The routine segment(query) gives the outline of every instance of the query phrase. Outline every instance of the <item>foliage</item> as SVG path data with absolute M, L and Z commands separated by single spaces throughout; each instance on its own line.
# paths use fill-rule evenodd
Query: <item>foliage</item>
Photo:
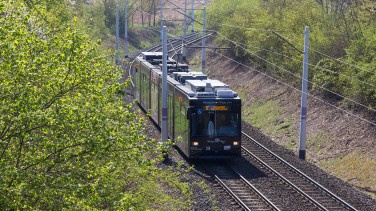
M 129 209 L 134 208 L 142 210 L 151 209 L 181 209 L 189 205 L 187 198 L 190 194 L 187 183 L 181 183 L 172 169 L 162 170 L 154 165 L 160 162 L 162 147 L 154 140 L 148 138 L 141 133 L 145 123 L 132 108 L 132 104 L 123 104 L 123 91 L 128 83 L 119 84 L 117 80 L 120 76 L 120 71 L 104 56 L 98 53 L 97 44 L 90 41 L 81 28 L 83 24 L 76 18 L 59 19 L 56 15 L 58 10 L 64 10 L 65 4 L 59 4 L 57 8 L 48 8 L 45 3 L 35 4 L 31 1 L 11 0 L 0 0 L 0 81 L 2 85 L 0 89 L 0 205 L 3 209 L 40 209 L 45 210 L 66 209 Z M 172 197 L 166 193 L 172 190 L 177 193 Z M 67 12 L 66 17 L 72 15 Z
M 345 79 L 347 78 L 340 77 L 342 76 L 338 73 L 344 72 L 345 68 L 345 67 L 337 65 L 338 64 L 334 61 L 330 59 L 322 59 L 317 64 L 314 70 L 315 72 L 315 76 L 314 81 L 317 85 L 322 87 L 326 89 L 325 90 L 321 89 L 317 89 L 320 91 L 325 95 L 329 97 L 339 97 L 337 96 L 336 96 L 332 93 L 326 90 L 330 90 L 333 92 L 343 95 L 345 90 L 343 88 L 348 86 L 347 85 L 348 80 Z
M 238 0 L 232 1 L 218 0 L 212 2 L 208 11 L 208 26 L 219 32 L 217 44 L 231 47 L 233 54 L 242 59 L 246 58 L 257 68 L 266 70 L 275 76 L 282 77 L 295 84 L 299 84 L 301 80 L 302 61 L 303 57 L 297 50 L 303 51 L 304 26 L 310 26 L 310 44 L 309 67 L 317 67 L 310 72 L 309 80 L 316 83 L 314 87 L 323 93 L 328 93 L 321 88 L 324 87 L 362 103 L 366 103 L 371 108 L 376 106 L 375 69 L 376 63 L 375 54 L 376 32 L 375 24 L 376 17 L 374 1 L 367 0 L 363 1 L 305 0 L 298 1 L 288 0 Z M 322 68 L 330 69 L 331 73 L 325 72 Z
M 356 40 L 354 40 L 346 50 L 347 54 L 346 61 L 352 64 L 356 64 L 354 66 L 350 66 L 347 71 L 347 75 L 350 75 L 354 77 L 359 81 L 363 81 L 365 83 L 360 83 L 356 81 L 351 81 L 351 90 L 349 90 L 347 94 L 351 96 L 361 102 L 367 104 L 371 107 L 376 108 L 376 76 L 375 72 L 376 60 L 376 27 L 371 25 L 369 27 L 362 29 L 363 36 Z
M 88 34 L 90 34 L 93 39 L 104 39 L 110 35 L 110 29 L 109 25 L 114 27 L 115 18 L 114 14 L 115 9 L 108 5 L 99 3 L 93 4 L 77 1 L 73 8 L 73 12 L 83 20 L 85 21 L 84 23 L 87 28 Z M 113 9 L 113 11 L 108 11 L 109 9 Z

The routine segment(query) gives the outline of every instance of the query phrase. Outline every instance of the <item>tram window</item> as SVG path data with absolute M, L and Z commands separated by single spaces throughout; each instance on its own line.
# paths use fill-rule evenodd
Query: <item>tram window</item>
M 206 136 L 209 117 L 207 113 L 194 113 L 196 114 L 192 115 L 192 136 Z
M 239 119 L 239 114 L 230 112 L 204 112 L 200 114 L 195 113 L 192 117 L 192 136 L 239 136 L 239 128 L 240 124 Z
M 217 112 L 216 117 L 216 131 L 218 136 L 237 136 L 239 132 L 239 114 L 235 113 L 219 112 Z

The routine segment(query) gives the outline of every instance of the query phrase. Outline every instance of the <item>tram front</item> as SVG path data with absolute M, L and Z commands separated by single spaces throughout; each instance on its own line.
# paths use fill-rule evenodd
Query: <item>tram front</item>
M 212 100 L 208 99 L 198 100 L 191 105 L 190 110 L 190 115 L 191 119 L 190 124 L 190 158 L 224 158 L 239 157 L 241 154 L 241 101 L 239 97 L 236 97 L 231 99 L 214 99 Z

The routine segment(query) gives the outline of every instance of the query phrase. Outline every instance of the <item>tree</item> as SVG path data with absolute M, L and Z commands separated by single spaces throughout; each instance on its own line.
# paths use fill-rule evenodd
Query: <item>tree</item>
M 179 182 L 178 177 L 171 169 L 163 170 L 156 167 L 161 158 L 160 153 L 162 149 L 157 142 L 143 135 L 144 122 L 132 108 L 133 104 L 123 104 L 123 91 L 127 83 L 119 84 L 120 72 L 108 59 L 108 55 L 102 55 L 98 53 L 97 47 L 82 30 L 83 24 L 76 18 L 60 20 L 54 15 L 56 10 L 65 10 L 61 7 L 46 9 L 45 5 L 30 4 L 28 8 L 21 0 L 0 0 L 0 72 L 0 97 L 0 201 L 2 209 L 35 209 L 50 210 L 71 208 L 82 209 L 128 209 L 135 207 L 142 210 L 149 209 L 181 209 L 190 204 L 186 197 L 190 194 L 187 184 Z M 172 197 L 166 194 L 166 189 L 174 189 L 179 194 Z
M 239 58 L 248 60 L 257 68 L 267 71 L 275 76 L 279 76 L 297 85 L 300 81 L 302 55 L 273 33 L 278 32 L 298 48 L 302 50 L 303 36 L 303 30 L 305 26 L 310 26 L 310 65 L 317 67 L 310 76 L 309 80 L 319 85 L 350 98 L 374 108 L 376 104 L 376 88 L 371 84 L 375 84 L 375 30 L 374 23 L 376 19 L 376 4 L 372 1 L 345 0 L 341 1 L 329 0 L 303 0 L 299 1 L 287 0 L 236 0 L 232 1 L 218 0 L 211 3 L 208 14 L 209 27 L 219 31 L 219 44 L 230 46 L 233 54 Z M 326 95 L 331 92 L 321 91 Z M 323 68 L 328 69 L 323 73 Z

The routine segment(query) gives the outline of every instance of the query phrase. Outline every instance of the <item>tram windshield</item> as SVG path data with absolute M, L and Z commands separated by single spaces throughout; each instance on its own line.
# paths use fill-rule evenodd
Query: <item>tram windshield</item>
M 198 137 L 207 136 L 211 137 L 224 136 L 231 136 L 229 137 L 239 136 L 239 130 L 240 124 L 239 119 L 239 113 L 234 112 L 214 111 L 210 111 L 208 112 L 197 113 L 192 116 L 192 130 L 191 132 L 193 137 Z

